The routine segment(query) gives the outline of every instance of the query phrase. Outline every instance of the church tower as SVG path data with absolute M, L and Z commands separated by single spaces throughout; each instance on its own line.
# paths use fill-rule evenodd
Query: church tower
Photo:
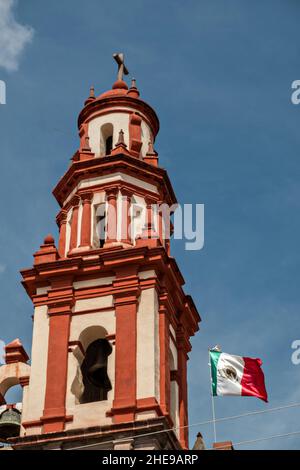
M 114 54 L 118 65 L 118 77 L 111 90 L 96 96 L 93 87 L 78 118 L 80 144 L 67 170 L 54 189 L 53 193 L 60 207 L 57 219 L 59 238 L 57 246 L 52 236 L 48 235 L 34 257 L 33 267 L 22 271 L 23 284 L 34 305 L 33 333 L 31 363 L 17 380 L 22 381 L 24 391 L 21 420 L 21 435 L 10 439 L 15 449 L 72 449 L 76 448 L 109 449 L 188 449 L 187 363 L 191 337 L 197 331 L 200 319 L 193 301 L 183 290 L 184 281 L 175 260 L 170 253 L 170 242 L 167 229 L 171 222 L 162 207 L 174 207 L 176 198 L 166 171 L 159 166 L 158 154 L 153 147 L 159 128 L 158 118 L 154 110 L 141 98 L 134 79 L 129 88 L 122 75 L 128 75 L 122 54 Z M 16 364 L 28 362 L 17 353 L 14 369 L 18 375 Z

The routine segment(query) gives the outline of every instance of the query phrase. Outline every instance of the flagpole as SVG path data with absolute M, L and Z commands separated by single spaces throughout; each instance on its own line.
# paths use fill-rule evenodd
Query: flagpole
M 211 368 L 210 353 L 210 349 L 208 349 L 209 362 L 208 364 L 210 368 L 210 379 L 211 385 L 210 390 L 211 396 L 212 410 L 213 426 L 214 438 L 214 442 L 217 442 L 216 427 L 215 407 L 213 392 L 212 385 L 212 377 Z
M 214 402 L 214 397 L 212 393 L 211 392 L 212 404 L 212 411 L 213 421 L 214 437 L 214 442 L 217 442 L 216 427 L 215 409 Z

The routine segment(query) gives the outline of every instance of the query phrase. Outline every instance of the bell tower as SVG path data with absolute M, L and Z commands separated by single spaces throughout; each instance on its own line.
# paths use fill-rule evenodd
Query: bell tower
M 22 407 L 21 435 L 12 439 L 14 449 L 71 449 L 84 447 L 94 449 L 188 449 L 187 364 L 191 336 L 197 331 L 200 319 L 193 301 L 183 290 L 184 281 L 175 260 L 171 255 L 168 232 L 169 218 L 160 207 L 174 207 L 176 198 L 166 171 L 160 167 L 154 144 L 160 126 L 156 113 L 141 97 L 134 78 L 129 88 L 122 75 L 128 74 L 122 54 L 114 54 L 118 67 L 118 77 L 110 90 L 98 95 L 91 89 L 78 118 L 80 143 L 67 170 L 55 187 L 53 193 L 60 207 L 56 220 L 59 230 L 58 244 L 50 234 L 35 254 L 33 267 L 22 270 L 23 284 L 34 305 L 33 335 L 30 372 Z

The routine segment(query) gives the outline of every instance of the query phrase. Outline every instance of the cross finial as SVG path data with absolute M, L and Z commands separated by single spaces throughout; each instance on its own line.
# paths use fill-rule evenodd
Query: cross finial
M 128 70 L 125 65 L 124 60 L 124 54 L 122 53 L 116 53 L 112 55 L 116 61 L 118 65 L 118 72 L 117 79 L 119 80 L 123 80 L 123 74 L 126 75 L 128 75 Z

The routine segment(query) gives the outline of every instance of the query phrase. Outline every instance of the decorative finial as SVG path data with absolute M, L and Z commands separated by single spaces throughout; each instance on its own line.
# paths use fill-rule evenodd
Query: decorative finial
M 147 154 L 148 154 L 152 155 L 154 152 L 153 143 L 151 139 L 150 138 L 148 145 L 148 149 Z
M 89 96 L 85 102 L 85 105 L 95 100 L 95 93 L 94 86 L 91 86 L 90 88 L 90 92 Z
M 130 155 L 130 154 L 127 149 L 127 145 L 125 143 L 124 137 L 124 133 L 122 129 L 119 132 L 118 141 L 115 146 L 115 148 L 111 151 L 111 155 L 117 155 L 121 153 L 128 155 Z
M 54 244 L 54 239 L 52 235 L 50 234 L 49 234 L 45 237 L 44 242 L 45 245 L 50 245 Z
M 119 132 L 118 141 L 116 145 L 117 146 L 124 145 L 126 148 L 126 145 L 124 139 L 124 133 L 122 129 Z
M 158 153 L 154 150 L 153 143 L 152 139 L 150 139 L 148 145 L 148 150 L 145 156 L 144 157 L 144 162 L 148 163 L 155 166 L 158 166 Z
M 136 83 L 136 79 L 134 78 L 132 78 L 131 82 L 131 86 L 128 92 L 127 91 L 127 95 L 136 98 L 138 98 L 140 94 L 137 88 Z
M 86 152 L 91 152 L 91 148 L 89 144 L 89 137 L 87 134 L 84 139 L 84 147 L 81 149 Z
M 157 152 L 154 150 L 153 143 L 152 139 L 150 139 L 148 143 L 148 148 L 146 156 L 147 155 L 151 155 L 149 156 L 156 155 L 157 157 Z

